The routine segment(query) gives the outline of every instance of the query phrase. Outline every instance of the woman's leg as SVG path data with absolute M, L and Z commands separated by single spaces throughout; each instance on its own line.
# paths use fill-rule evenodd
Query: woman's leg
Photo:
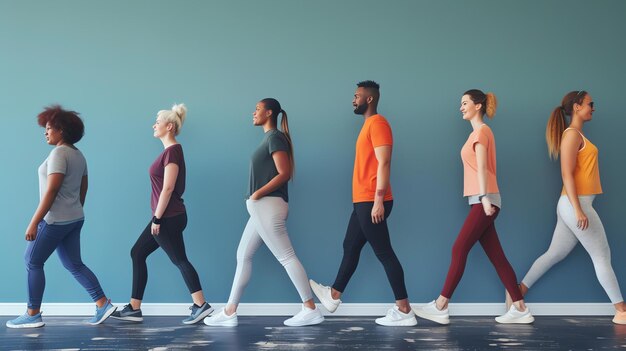
M 133 268 L 133 275 L 131 299 L 130 304 L 135 310 L 140 308 L 148 278 L 148 273 L 146 261 L 147 257 L 156 250 L 159 246 L 151 232 L 151 222 L 149 222 L 130 251 L 131 255 Z

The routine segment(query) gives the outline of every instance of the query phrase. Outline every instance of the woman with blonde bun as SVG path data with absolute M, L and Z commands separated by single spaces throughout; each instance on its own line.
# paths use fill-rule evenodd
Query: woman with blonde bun
M 483 117 L 485 113 L 490 119 L 495 115 L 497 103 L 494 93 L 484 94 L 481 90 L 473 89 L 463 93 L 460 109 L 464 120 L 470 122 L 473 129 L 461 150 L 461 154 L 464 170 L 464 196 L 469 199 L 470 211 L 453 246 L 451 262 L 445 283 L 440 296 L 433 301 L 414 310 L 417 316 L 442 324 L 449 324 L 448 302 L 462 277 L 469 252 L 478 240 L 506 288 L 513 297 L 514 302 L 505 314 L 495 318 L 498 323 L 530 324 L 535 320 L 524 302 L 518 286 L 516 276 L 502 249 L 494 224 L 501 207 L 501 199 L 497 183 L 495 139 L 491 129 L 484 122 Z
M 584 123 L 591 121 L 594 110 L 594 103 L 591 96 L 585 91 L 572 91 L 565 95 L 560 105 L 555 108 L 550 116 L 546 130 L 546 139 L 550 156 L 554 159 L 561 157 L 560 161 L 563 187 L 557 206 L 557 222 L 551 243 L 547 251 L 535 261 L 520 285 L 520 289 L 523 294 L 554 265 L 564 259 L 573 249 L 580 242 L 591 257 L 598 279 L 617 311 L 612 321 L 617 324 L 626 324 L 626 309 L 617 279 L 612 267 L 610 250 L 605 232 L 601 221 L 593 206 L 595 196 L 602 193 L 598 163 L 598 149 L 583 134 Z M 567 128 L 566 116 L 570 116 L 570 122 Z
M 182 146 L 177 141 L 175 137 L 179 134 L 185 119 L 187 110 L 184 104 L 173 105 L 172 110 L 162 110 L 157 113 L 156 121 L 153 127 L 154 137 L 160 139 L 164 147 L 164 151 L 159 155 L 149 168 L 149 173 L 152 187 L 151 204 L 153 217 L 147 225 L 131 250 L 131 256 L 133 264 L 133 281 L 131 298 L 130 302 L 120 311 L 113 313 L 112 317 L 121 320 L 140 322 L 144 319 L 140 308 L 148 277 L 146 260 L 149 255 L 160 247 L 164 250 L 170 259 L 179 269 L 190 293 L 194 304 L 190 307 L 191 315 L 183 320 L 183 324 L 195 324 L 210 314 L 213 310 L 205 300 L 197 272 L 187 258 L 183 236 L 183 232 L 187 223 L 186 209 L 182 197 L 185 190 L 185 182 L 186 170 Z

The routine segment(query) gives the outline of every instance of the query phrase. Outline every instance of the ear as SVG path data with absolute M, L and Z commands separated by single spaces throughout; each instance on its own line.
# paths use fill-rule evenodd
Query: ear
M 174 123 L 172 122 L 168 122 L 167 125 L 167 127 L 166 127 L 168 131 L 168 132 L 173 130 L 174 128 Z
M 366 99 L 367 103 L 370 104 L 372 103 L 374 99 L 373 96 L 368 96 Z
M 475 110 L 478 111 L 482 108 L 482 104 L 480 102 L 479 104 L 475 104 Z

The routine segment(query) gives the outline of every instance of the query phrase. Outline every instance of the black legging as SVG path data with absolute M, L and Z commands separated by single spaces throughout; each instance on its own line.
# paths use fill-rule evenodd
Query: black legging
M 344 291 L 351 277 L 355 271 L 359 261 L 361 251 L 365 244 L 369 242 L 379 260 L 383 265 L 395 296 L 396 300 L 406 299 L 408 296 L 405 285 L 403 269 L 391 245 L 387 224 L 386 220 L 390 214 L 393 206 L 393 201 L 384 201 L 385 215 L 385 220 L 375 225 L 372 221 L 371 214 L 374 202 L 368 202 L 354 203 L 354 208 L 348 226 L 343 245 L 344 251 L 343 257 L 333 288 L 340 292 Z
M 197 272 L 187 258 L 183 238 L 183 231 L 187 224 L 187 215 L 185 213 L 173 217 L 163 218 L 160 227 L 160 231 L 158 235 L 151 235 L 151 221 L 146 227 L 136 242 L 131 250 L 131 256 L 133 264 L 133 275 L 132 298 L 142 300 L 147 282 L 148 274 L 146 262 L 147 257 L 158 248 L 161 247 L 166 253 L 170 259 L 179 269 L 190 292 L 193 293 L 202 290 Z

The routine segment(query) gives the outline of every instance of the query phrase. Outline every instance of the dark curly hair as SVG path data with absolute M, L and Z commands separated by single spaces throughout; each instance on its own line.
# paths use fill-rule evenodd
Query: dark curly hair
M 62 135 L 63 141 L 70 144 L 74 144 L 81 140 L 84 134 L 84 125 L 77 112 L 64 110 L 60 105 L 53 105 L 45 108 L 37 117 L 38 123 L 40 126 L 45 128 L 48 123 L 53 128 L 61 131 Z

